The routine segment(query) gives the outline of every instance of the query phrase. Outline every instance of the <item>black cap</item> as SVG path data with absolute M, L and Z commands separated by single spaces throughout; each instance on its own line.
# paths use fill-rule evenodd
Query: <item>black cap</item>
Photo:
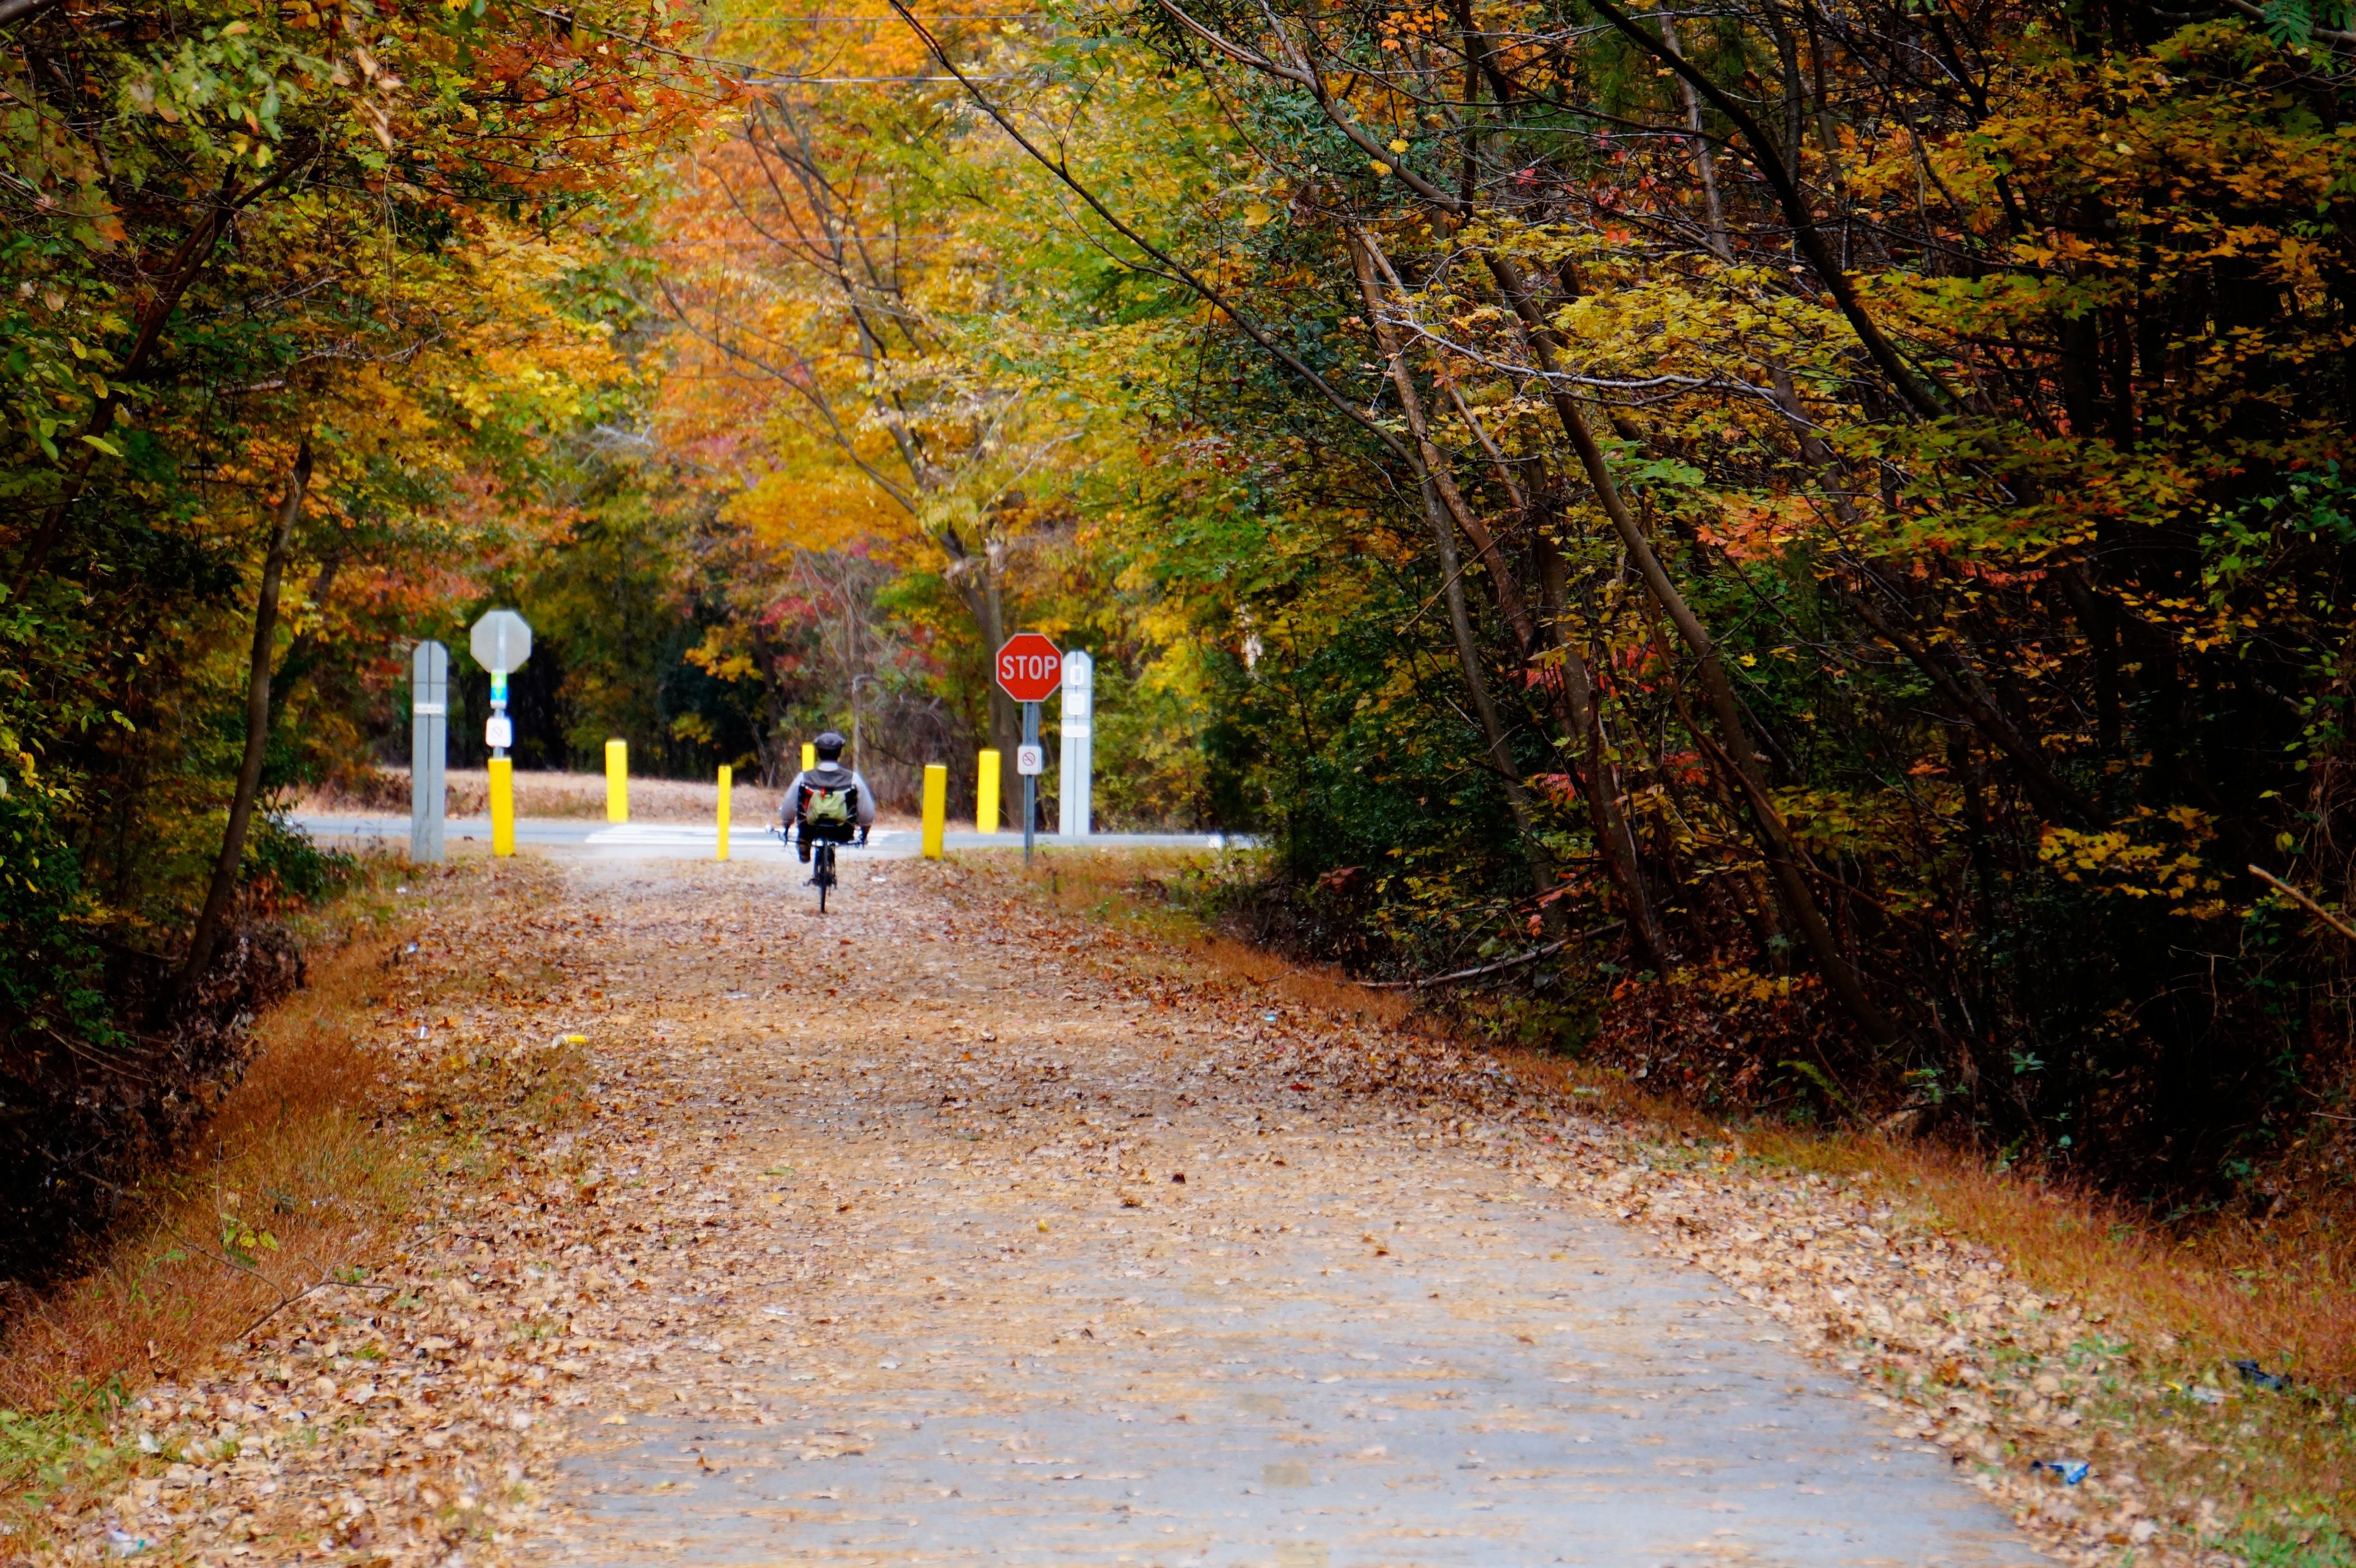
M 818 735 L 813 743 L 815 752 L 823 759 L 831 761 L 839 757 L 847 743 L 844 737 L 837 731 L 829 731 Z

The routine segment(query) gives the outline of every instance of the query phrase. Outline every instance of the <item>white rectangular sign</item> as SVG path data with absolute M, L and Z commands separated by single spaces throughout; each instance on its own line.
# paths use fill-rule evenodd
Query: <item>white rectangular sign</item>
M 1016 760 L 1018 775 L 1029 777 L 1040 775 L 1044 770 L 1044 746 L 1033 744 L 1018 746 Z
M 511 720 L 504 715 L 496 715 L 486 721 L 486 746 L 495 749 L 503 749 L 512 747 L 513 743 Z
M 1093 660 L 1087 652 L 1075 649 L 1064 655 L 1060 741 L 1059 826 L 1066 838 L 1086 837 L 1091 830 Z

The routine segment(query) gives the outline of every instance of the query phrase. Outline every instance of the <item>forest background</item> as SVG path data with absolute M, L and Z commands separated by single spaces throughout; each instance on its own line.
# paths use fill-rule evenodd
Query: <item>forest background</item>
M 860 709 L 869 773 L 904 795 L 916 766 L 1012 739 L 985 655 L 1019 626 L 1098 656 L 1099 822 L 1261 830 L 1272 853 L 1231 901 L 1265 937 L 1374 976 L 1486 968 L 1469 1020 L 1611 1061 L 1705 1103 L 1945 1128 L 1997 1154 L 2076 1168 L 2166 1212 L 2282 1203 L 2346 1184 L 2350 1028 L 2349 815 L 2351 327 L 2356 303 L 2356 34 L 2337 1 L 2081 2 L 1452 0 L 1429 6 L 1126 0 L 1019 10 L 826 0 L 533 5 L 475 0 L 177 4 L 0 0 L 4 582 L 0 582 L 0 1010 L 11 1168 L 103 1191 L 124 1152 L 166 1142 L 236 1052 L 225 1019 L 289 970 L 268 920 L 334 871 L 273 809 L 401 754 L 407 647 L 511 603 L 541 634 L 514 696 L 524 766 L 586 763 L 614 736 L 655 772 L 787 773 L 798 740 Z M 459 761 L 487 690 L 460 657 Z

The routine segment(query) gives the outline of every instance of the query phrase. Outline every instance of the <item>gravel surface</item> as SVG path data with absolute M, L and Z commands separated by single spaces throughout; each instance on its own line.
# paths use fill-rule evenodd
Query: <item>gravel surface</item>
M 147 1392 L 123 1433 L 159 1451 L 141 1479 L 59 1526 L 67 1558 L 350 1562 L 1994 1563 L 2198 1561 L 2174 1545 L 2208 1522 L 2138 1497 L 2131 1433 L 2103 1417 L 2128 1353 L 2080 1315 L 1915 1225 L 1871 1188 L 1757 1169 L 1730 1147 L 1665 1142 L 1585 1114 L 1574 1096 L 1445 1043 L 1292 1005 L 1105 924 L 1010 909 L 949 869 L 909 864 L 851 888 L 825 920 L 770 867 L 519 864 L 430 885 L 436 931 L 396 977 L 377 1022 L 388 1091 L 443 1157 L 420 1216 L 369 1279 L 290 1304 L 199 1378 Z M 2028 1467 L 2042 1457 L 2092 1460 L 2081 1484 Z

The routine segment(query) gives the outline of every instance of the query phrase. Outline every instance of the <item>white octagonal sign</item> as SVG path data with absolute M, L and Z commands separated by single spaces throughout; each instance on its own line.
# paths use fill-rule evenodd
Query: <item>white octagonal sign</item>
M 517 612 L 502 609 L 487 612 L 471 627 L 470 650 L 479 666 L 496 674 L 504 674 L 520 667 L 527 661 L 532 647 L 532 629 Z

